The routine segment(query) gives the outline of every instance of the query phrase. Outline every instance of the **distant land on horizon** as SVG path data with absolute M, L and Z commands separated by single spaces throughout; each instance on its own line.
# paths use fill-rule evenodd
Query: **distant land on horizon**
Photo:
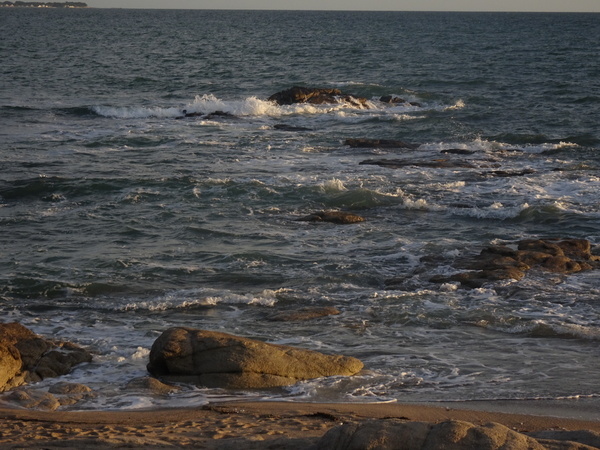
M 17 1 L 15 2 L 5 1 L 0 3 L 0 7 L 32 8 L 86 8 L 89 6 L 83 2 L 31 2 Z

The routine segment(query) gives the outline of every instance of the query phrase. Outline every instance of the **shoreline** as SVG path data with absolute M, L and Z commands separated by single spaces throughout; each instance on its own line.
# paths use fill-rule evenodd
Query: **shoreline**
M 576 419 L 543 415 L 524 414 L 520 412 L 497 412 L 441 406 L 389 403 L 340 403 L 248 402 L 240 401 L 208 404 L 201 407 L 132 411 L 35 411 L 0 407 L 0 449 L 21 448 L 108 448 L 112 447 L 145 448 L 180 447 L 250 449 L 273 448 L 299 449 L 313 446 L 330 429 L 344 423 L 358 423 L 379 419 L 407 422 L 427 422 L 438 423 L 450 420 L 458 420 L 480 425 L 492 422 L 498 423 L 518 432 L 533 432 L 547 430 L 585 430 L 600 433 L 600 421 Z

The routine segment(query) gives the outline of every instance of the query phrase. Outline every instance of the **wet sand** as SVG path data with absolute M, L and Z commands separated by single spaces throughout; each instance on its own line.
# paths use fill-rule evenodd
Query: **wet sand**
M 13 409 L 0 409 L 0 449 L 33 448 L 55 449 L 76 448 L 149 448 L 180 447 L 214 449 L 306 449 L 313 445 L 331 428 L 344 423 L 365 421 L 371 419 L 393 419 L 405 421 L 440 422 L 451 419 L 466 421 L 478 425 L 494 421 L 520 432 L 531 432 L 543 430 L 588 430 L 600 432 L 600 421 L 515 413 L 506 413 L 404 404 L 336 404 L 269 402 L 209 404 L 195 409 L 169 409 L 146 411 L 126 411 L 49 412 Z

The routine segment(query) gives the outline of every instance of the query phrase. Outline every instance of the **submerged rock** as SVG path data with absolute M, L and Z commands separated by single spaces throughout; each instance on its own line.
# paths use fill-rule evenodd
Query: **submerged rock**
M 541 443 L 535 438 L 518 432 L 498 423 L 489 423 L 480 426 L 467 422 L 452 420 L 440 423 L 418 422 L 402 422 L 389 420 L 375 420 L 357 423 L 348 423 L 331 429 L 317 442 L 316 450 L 359 450 L 366 449 L 389 450 L 434 450 L 441 449 L 464 450 L 521 450 L 525 449 L 534 450 L 544 450 L 550 448 L 566 450 L 581 450 L 594 448 L 583 444 L 561 440 L 545 440 Z
M 147 376 L 132 379 L 131 381 L 127 383 L 126 388 L 128 390 L 141 390 L 146 391 L 154 395 L 166 395 L 180 390 L 179 386 L 175 386 L 163 383 L 155 378 Z
M 504 245 L 489 246 L 483 249 L 480 254 L 469 260 L 462 261 L 461 266 L 472 271 L 459 273 L 449 276 L 434 276 L 429 280 L 436 283 L 460 282 L 463 287 L 478 288 L 489 282 L 509 279 L 516 280 L 522 279 L 529 270 L 533 269 L 562 274 L 570 274 L 586 270 L 600 269 L 600 256 L 592 254 L 590 241 L 583 239 L 549 239 L 543 240 L 530 239 L 519 241 L 512 247 Z
M 289 89 L 275 93 L 267 99 L 279 105 L 289 105 L 301 103 L 316 104 L 334 104 L 347 103 L 355 107 L 368 108 L 368 102 L 366 98 L 358 97 L 344 93 L 338 89 L 318 88 L 311 88 L 295 86 Z
M 525 170 L 513 171 L 498 170 L 486 172 L 483 174 L 484 176 L 507 177 L 512 177 L 523 176 L 533 174 L 535 173 L 535 171 L 531 169 L 523 169 Z
M 361 216 L 350 213 L 339 211 L 320 211 L 303 217 L 296 220 L 300 221 L 317 222 L 327 222 L 337 224 L 349 224 L 358 223 L 366 220 Z
M 88 351 L 74 344 L 68 342 L 52 341 L 42 338 L 18 323 L 0 324 L 0 392 L 30 382 L 36 382 L 46 378 L 68 374 L 74 366 L 84 362 L 91 362 L 92 356 Z
M 448 154 L 467 155 L 471 155 L 476 153 L 477 152 L 473 150 L 463 149 L 444 149 L 446 150 L 441 150 L 440 153 L 444 154 Z
M 419 147 L 419 144 L 413 144 L 398 140 L 378 139 L 356 138 L 352 139 L 345 139 L 344 144 L 353 148 L 382 148 L 411 149 L 415 149 Z
M 340 311 L 334 307 L 307 307 L 293 310 L 274 313 L 267 316 L 267 320 L 274 321 L 305 321 L 333 315 L 339 315 Z
M 181 327 L 168 329 L 155 341 L 151 349 L 148 370 L 153 376 L 162 377 L 168 380 L 193 382 L 208 387 L 232 388 L 236 389 L 265 388 L 290 385 L 302 380 L 338 375 L 349 376 L 356 374 L 363 368 L 362 362 L 355 358 L 338 355 L 327 355 L 314 351 L 267 343 L 224 333 Z
M 219 110 L 207 114 L 200 112 L 189 112 L 186 110 L 182 110 L 182 116 L 177 117 L 177 119 L 188 118 L 199 117 L 203 119 L 209 120 L 217 118 L 233 118 L 236 116 L 231 113 Z
M 282 131 L 288 131 L 295 132 L 310 131 L 313 129 L 309 128 L 297 126 L 294 126 L 286 124 L 275 124 L 273 127 L 274 129 Z
M 379 100 L 383 103 L 394 104 L 406 104 L 411 106 L 420 107 L 422 106 L 422 104 L 418 102 L 410 102 L 400 97 L 392 95 L 384 95 L 386 96 L 381 96 Z
M 438 159 L 427 161 L 417 161 L 394 159 L 378 159 L 376 160 L 365 160 L 358 163 L 361 165 L 377 165 L 377 166 L 395 169 L 412 166 L 416 167 L 435 168 L 478 168 L 474 164 L 464 161 L 455 161 L 444 159 Z

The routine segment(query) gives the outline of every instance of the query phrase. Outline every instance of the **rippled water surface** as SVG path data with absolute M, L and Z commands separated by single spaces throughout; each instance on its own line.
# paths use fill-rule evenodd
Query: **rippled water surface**
M 382 13 L 2 9 L 0 14 L 0 124 L 0 308 L 5 321 L 18 320 L 40 334 L 72 340 L 93 350 L 95 359 L 66 378 L 93 386 L 99 396 L 74 408 L 131 408 L 199 404 L 215 398 L 277 398 L 316 401 L 438 401 L 552 399 L 593 402 L 599 401 L 600 279 L 596 270 L 564 275 L 532 270 L 523 280 L 492 283 L 470 291 L 454 283 L 434 284 L 431 277 L 455 273 L 454 262 L 475 255 L 488 244 L 513 244 L 524 238 L 587 238 L 600 255 L 599 153 L 600 93 L 600 22 L 595 14 Z M 313 380 L 276 392 L 227 392 L 186 385 L 180 393 L 163 399 L 125 388 L 128 381 L 144 374 L 150 346 L 163 329 L 179 325 L 218 330 L 268 341 L 359 357 L 367 369 L 357 377 Z M 332 87 L 369 100 L 364 110 L 347 104 L 277 106 L 266 98 L 293 85 Z M 364 217 L 365 222 L 345 226 L 297 221 L 309 213 L 326 209 L 349 211 Z M 319 306 L 336 306 L 341 314 L 302 322 L 272 322 L 274 313 Z M 343 144 L 347 138 L 397 139 L 418 145 L 417 149 L 355 149 Z M 381 158 L 413 163 L 396 169 L 360 163 Z M 422 163 L 443 159 L 462 164 L 448 168 L 423 167 Z M 402 97 L 406 103 L 390 104 L 379 101 L 384 94 Z M 205 114 L 221 111 L 227 115 L 183 117 L 183 111 Z

